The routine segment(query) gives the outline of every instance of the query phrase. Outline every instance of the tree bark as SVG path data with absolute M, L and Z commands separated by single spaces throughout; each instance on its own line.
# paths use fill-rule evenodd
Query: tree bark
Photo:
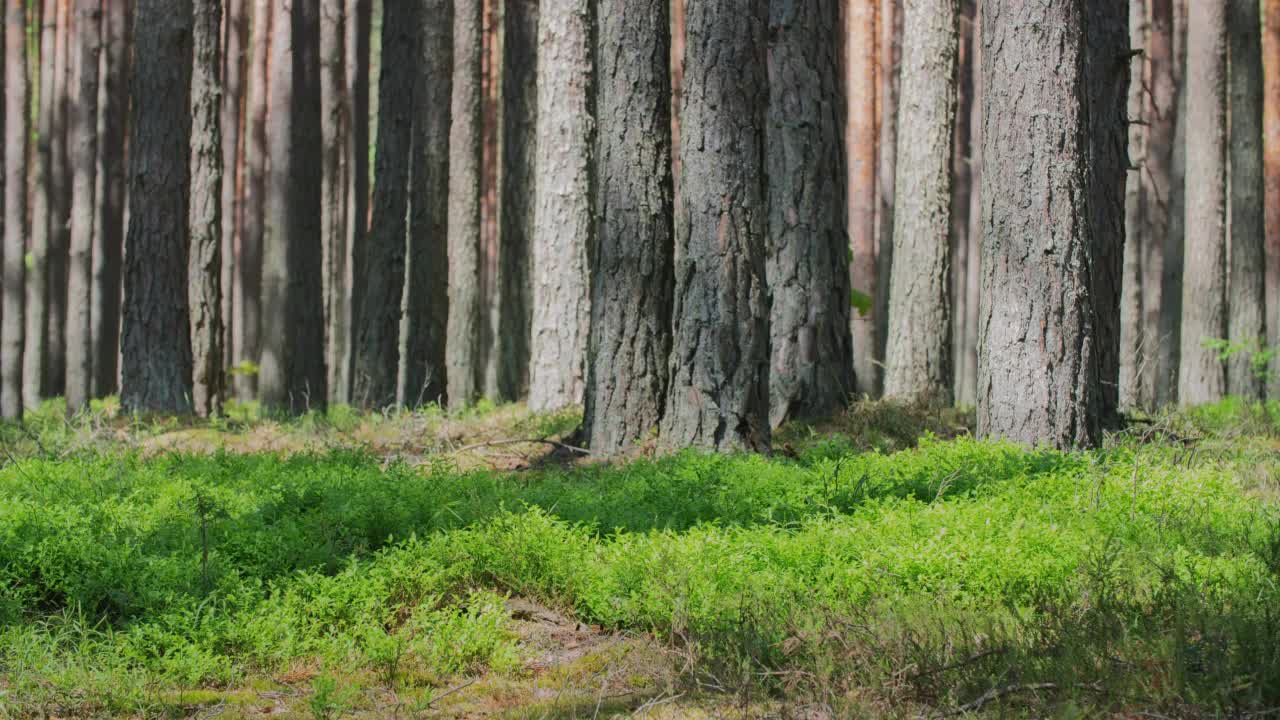
M 887 352 L 891 283 L 894 249 L 895 203 L 898 119 L 900 98 L 901 54 L 903 31 L 903 0 L 880 0 L 878 51 L 878 78 L 880 85 L 877 105 L 879 109 L 878 132 L 877 206 L 875 226 L 876 241 L 875 268 L 876 279 L 872 317 L 874 325 L 874 391 L 877 395 L 883 392 L 884 368 Z
M 983 91 L 982 70 L 983 54 L 981 37 L 982 17 L 981 2 L 975 2 L 974 25 L 972 32 L 972 62 L 971 67 L 973 96 L 970 109 L 969 130 L 971 137 L 970 178 L 969 183 L 967 233 L 968 259 L 965 275 L 965 303 L 964 338 L 965 371 L 958 379 L 957 384 L 958 401 L 965 406 L 976 406 L 977 397 L 982 255 L 981 251 L 982 229 L 982 212 L 981 179 L 983 175 Z
M 534 167 L 538 110 L 538 44 L 539 4 L 536 0 L 506 0 L 502 18 L 502 124 L 498 246 L 498 268 L 492 313 L 494 346 L 489 356 L 490 365 L 486 393 L 498 399 L 513 400 L 528 392 L 530 380 L 530 350 L 533 302 L 530 269 L 531 240 L 534 235 L 534 215 L 537 178 Z
M 45 397 L 64 395 L 67 364 L 65 334 L 67 325 L 68 273 L 71 190 L 72 181 L 68 159 L 68 129 L 70 123 L 68 97 L 71 92 L 68 57 L 73 39 L 71 28 L 71 0 L 57 0 L 57 27 L 55 35 L 53 66 L 53 98 L 49 181 L 50 211 L 49 244 L 47 258 L 47 297 L 46 352 L 43 384 Z
M 768 398 L 769 310 L 765 274 L 767 215 L 763 149 L 767 84 L 764 44 L 768 7 L 764 0 L 708 0 L 688 7 L 681 145 L 681 212 L 677 218 L 673 353 L 666 412 L 661 427 L 667 446 L 767 450 L 769 445 Z
M 347 262 L 347 268 L 342 275 L 343 293 L 333 300 L 333 329 L 341 346 L 334 349 L 336 363 L 332 376 L 337 386 L 330 395 L 339 401 L 349 402 L 351 397 L 354 332 L 352 325 L 357 300 L 353 279 L 360 276 L 368 226 L 369 188 L 370 83 L 371 0 L 346 0 L 345 50 L 346 94 L 350 103 L 350 135 L 347 161 L 347 234 L 342 256 Z
M 849 269 L 851 291 L 859 300 L 850 315 L 851 322 L 854 387 L 859 395 L 875 395 L 877 388 L 877 349 L 873 308 L 877 278 L 876 260 L 877 250 L 876 220 L 877 210 L 876 23 L 876 0 L 848 0 L 847 16 L 845 85 L 847 96 L 846 140 L 848 171 L 847 204 L 850 251 L 848 260 L 844 263 Z
M 226 0 L 225 21 L 224 94 L 222 100 L 222 164 L 224 176 L 221 193 L 222 213 L 221 285 L 224 369 L 234 364 L 237 353 L 234 347 L 234 307 L 237 249 L 242 234 L 242 214 L 245 110 L 246 106 L 246 81 L 248 22 L 248 0 Z
M 395 402 L 398 376 L 398 356 L 405 268 L 409 179 L 412 150 L 413 97 L 419 65 L 418 46 L 420 6 L 417 2 L 393 2 L 386 5 L 382 28 L 382 67 L 395 69 L 381 74 L 372 221 L 366 244 L 361 281 L 362 295 L 356 325 L 358 329 L 354 360 L 353 399 L 362 408 L 383 408 Z
M 1264 73 L 1264 143 L 1266 292 L 1268 347 L 1280 345 L 1280 280 L 1280 0 L 1265 0 L 1262 42 Z M 1273 381 L 1269 396 L 1280 396 L 1280 388 Z M 1273 377 L 1280 369 L 1280 357 L 1272 363 Z
M 133 116 L 130 147 L 130 218 L 126 244 L 123 329 L 122 406 L 127 412 L 157 412 L 179 414 L 190 412 L 192 363 L 187 294 L 187 234 L 188 162 L 190 130 L 189 105 L 192 19 L 188 2 L 175 5 L 168 0 L 137 0 L 135 12 L 134 65 L 131 93 Z
M 98 79 L 101 44 L 101 5 L 99 0 L 75 0 L 74 69 L 75 102 L 70 104 L 68 150 L 72 173 L 72 200 L 68 272 L 67 321 L 65 326 L 66 362 L 65 394 L 67 415 L 73 417 L 88 409 L 92 390 L 93 371 L 92 321 L 93 233 L 96 213 L 95 182 L 97 161 Z
M 1264 395 L 1264 376 L 1254 369 L 1254 352 L 1260 350 L 1266 342 L 1265 304 L 1265 240 L 1263 150 L 1263 86 L 1260 7 L 1258 0 L 1230 0 L 1228 4 L 1229 100 L 1230 236 L 1229 313 L 1228 336 L 1232 343 L 1249 347 L 1249 352 L 1236 353 L 1228 362 L 1228 393 L 1251 400 L 1261 400 Z
M 443 401 L 447 389 L 445 381 L 445 352 L 448 312 L 448 216 L 449 148 L 438 139 L 448 137 L 451 119 L 450 104 L 452 85 L 452 4 L 447 0 L 427 0 L 420 22 L 420 50 L 414 91 L 413 158 L 410 180 L 409 242 L 401 330 L 401 359 L 396 402 L 407 407 Z
M 221 280 L 223 238 L 221 204 L 224 178 L 221 117 L 222 83 L 221 38 L 222 0 L 194 0 L 193 63 L 190 103 L 192 128 L 190 152 L 191 194 L 189 213 L 189 234 L 188 292 L 191 314 L 191 339 L 193 358 L 193 409 L 199 417 L 221 415 L 223 399 L 223 335 Z
M 827 416 L 845 405 L 853 390 L 847 259 L 847 174 L 841 140 L 844 110 L 837 65 L 840 11 L 836 0 L 816 0 L 802 4 L 777 0 L 769 5 L 769 98 L 766 131 L 766 163 L 769 207 L 767 276 L 772 298 L 771 315 L 770 424 L 776 428 L 789 418 Z
M 263 259 L 263 344 L 259 392 L 265 409 L 296 414 L 326 407 L 327 397 L 324 351 L 324 302 L 322 294 L 322 254 L 320 226 L 322 136 L 321 132 L 319 33 L 319 0 L 275 0 L 273 23 L 271 105 L 267 134 L 268 154 L 271 160 L 266 201 Z
M 481 325 L 484 315 L 479 283 L 481 265 L 480 248 L 480 194 L 482 70 L 482 0 L 455 0 L 453 27 L 453 82 L 451 92 L 451 112 L 448 233 L 449 273 L 449 312 L 447 328 L 447 400 L 451 408 L 467 407 L 477 399 L 483 362 L 480 352 Z
M 1186 198 L 1185 188 L 1187 113 L 1186 68 L 1186 37 L 1187 29 L 1186 6 L 1184 0 L 1174 0 L 1171 10 L 1172 21 L 1170 67 L 1171 82 L 1174 89 L 1174 99 L 1169 107 L 1177 109 L 1170 113 L 1173 125 L 1173 140 L 1169 155 L 1168 232 L 1164 247 L 1164 263 L 1162 275 L 1162 302 L 1160 316 L 1160 331 L 1162 342 L 1158 368 L 1157 405 L 1177 403 L 1181 358 L 1183 277 L 1185 248 Z
M 23 351 L 25 327 L 25 243 L 27 223 L 27 163 L 28 111 L 25 0 L 6 0 L 4 7 L 4 190 L 3 194 L 4 208 L 3 244 L 0 248 L 2 289 L 0 296 L 0 420 L 21 420 L 23 413 Z
M 128 96 L 129 56 L 128 37 L 129 1 L 117 2 L 103 2 L 102 35 L 99 70 L 98 154 L 94 193 L 97 200 L 93 238 L 93 278 L 91 296 L 93 387 L 92 396 L 104 397 L 118 391 L 120 340 L 120 319 L 125 212 L 127 180 L 124 156 L 129 109 Z
M 973 155 L 971 136 L 973 94 L 974 22 L 976 18 L 976 0 L 967 0 L 960 5 L 957 39 L 955 118 L 950 163 L 952 178 L 950 197 L 950 226 L 949 233 L 952 261 L 950 267 L 952 390 L 956 405 L 972 404 L 972 400 L 964 397 L 964 378 L 975 370 L 967 365 L 966 337 L 968 310 L 967 276 L 970 263 L 978 263 L 977 253 L 969 253 L 970 201 L 972 185 L 971 159 Z
M 1128 410 L 1146 408 L 1149 402 L 1143 377 L 1147 353 L 1155 348 L 1145 331 L 1145 247 L 1156 239 L 1150 234 L 1148 200 L 1144 191 L 1143 175 L 1146 161 L 1150 120 L 1146 98 L 1149 84 L 1144 72 L 1145 56 L 1137 53 L 1129 60 L 1131 77 L 1127 106 L 1128 124 L 1128 145 L 1132 166 L 1126 178 L 1125 195 L 1125 239 L 1121 304 L 1121 350 L 1119 382 L 1119 401 L 1122 408 Z M 1129 0 L 1130 47 L 1148 51 L 1146 12 L 1147 0 Z
M 535 218 L 532 253 L 534 275 L 529 408 L 537 413 L 583 404 L 590 307 L 587 249 L 592 243 L 591 176 L 591 154 L 593 140 L 591 35 L 594 16 L 589 0 L 543 0 L 539 13 L 538 106 L 535 153 Z
M 236 267 L 233 328 L 237 364 L 248 363 L 258 367 L 261 361 L 261 307 L 263 247 L 265 227 L 266 172 L 269 164 L 267 138 L 268 101 L 271 79 L 269 58 L 271 49 L 271 0 L 256 0 L 253 6 L 251 37 L 251 55 L 247 81 L 246 135 L 245 142 L 245 188 L 241 211 L 243 218 L 239 257 Z M 236 377 L 236 395 L 243 401 L 256 397 L 258 385 L 257 372 L 237 372 Z
M 949 246 L 952 159 L 956 96 L 957 12 L 956 0 L 907 0 L 904 5 L 902 64 L 900 77 L 902 98 L 898 114 L 893 266 L 891 272 L 889 325 L 884 394 L 888 397 L 933 406 L 946 406 L 952 403 L 950 272 Z
M 608 455 L 621 451 L 657 428 L 662 416 L 670 356 L 673 256 L 673 218 L 669 24 L 669 0 L 603 0 L 598 7 L 596 108 L 600 125 L 595 203 L 597 225 L 594 250 L 588 380 L 584 421 L 588 441 L 595 454 Z M 840 263 L 832 263 L 826 271 L 841 274 Z
M 45 390 L 45 361 L 48 356 L 47 335 L 49 298 L 48 263 L 51 243 L 53 208 L 51 188 L 55 93 L 53 66 L 56 30 L 56 0 L 42 0 L 40 7 L 41 38 L 39 64 L 39 88 L 33 197 L 31 219 L 31 266 L 27 274 L 26 321 L 23 355 L 23 403 L 26 408 L 37 408 Z
M 1191 5 L 1187 49 L 1187 82 L 1186 187 L 1185 262 L 1183 276 L 1181 358 L 1179 378 L 1179 402 L 1189 405 L 1215 401 L 1225 396 L 1227 375 L 1216 350 L 1206 347 L 1203 341 L 1227 339 L 1226 252 L 1225 222 L 1227 169 L 1226 164 L 1226 10 L 1224 2 L 1196 2 Z
M 1173 49 L 1171 0 L 1152 0 L 1148 3 L 1146 22 L 1148 28 L 1146 50 L 1145 76 L 1151 89 L 1145 94 L 1145 111 L 1148 124 L 1145 158 L 1141 174 L 1145 211 L 1146 234 L 1143 240 L 1142 270 L 1143 276 L 1143 321 L 1144 347 L 1141 379 L 1144 396 L 1149 407 L 1155 408 L 1159 401 L 1161 379 L 1159 375 L 1160 359 L 1169 340 L 1161 329 L 1162 308 L 1167 301 L 1163 286 L 1164 267 L 1167 251 L 1165 245 L 1169 230 L 1169 203 L 1171 191 L 1171 166 L 1177 93 L 1172 70 Z
M 1044 4 L 1010 0 L 986 0 L 982 18 L 984 122 L 983 143 L 983 277 L 979 359 L 978 432 L 1033 445 L 1047 444 L 1062 448 L 1095 445 L 1101 441 L 1103 408 L 1101 332 L 1095 325 L 1094 287 L 1098 277 L 1095 241 L 1097 192 L 1089 192 L 1091 167 L 1096 161 L 1091 132 L 1110 132 L 1108 127 L 1091 128 L 1090 52 L 1085 36 L 1087 0 Z M 1123 167 L 1120 177 L 1093 177 L 1092 181 L 1123 186 Z M 1127 23 L 1120 21 L 1120 31 L 1127 33 Z
M 345 250 L 347 241 L 347 159 L 351 153 L 347 145 L 350 141 L 349 103 L 346 97 L 345 42 L 346 7 L 343 0 L 321 0 L 320 34 L 322 131 L 323 138 L 321 223 L 323 262 L 322 280 L 325 309 L 327 382 L 330 402 L 346 402 L 348 398 L 338 389 L 342 380 L 341 358 L 348 351 L 345 336 L 349 323 L 345 322 L 340 325 L 339 308 L 347 291 L 346 273 L 347 265 Z

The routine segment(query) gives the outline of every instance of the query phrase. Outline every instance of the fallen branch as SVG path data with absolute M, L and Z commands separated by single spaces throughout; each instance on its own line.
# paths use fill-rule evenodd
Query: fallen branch
M 458 454 L 469 451 L 489 447 L 495 447 L 520 444 L 543 444 L 582 455 L 591 455 L 590 450 L 574 446 L 558 441 L 545 438 L 533 438 L 531 439 L 508 439 L 483 442 L 465 446 L 452 451 L 451 454 Z
M 474 678 L 464 683 L 457 686 L 433 698 L 427 703 L 427 708 L 433 705 L 437 702 L 466 688 L 476 683 L 479 678 Z
M 1044 690 L 1057 690 L 1060 685 L 1050 682 L 1042 683 L 1017 684 L 989 690 L 978 698 L 949 712 L 943 714 L 943 717 L 965 714 L 979 710 L 992 701 L 997 700 L 1007 695 L 1025 692 L 1034 692 Z

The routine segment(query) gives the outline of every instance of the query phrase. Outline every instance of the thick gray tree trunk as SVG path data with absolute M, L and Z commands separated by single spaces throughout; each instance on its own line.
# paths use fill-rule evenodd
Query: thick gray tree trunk
M 170 0 L 137 0 L 135 8 L 133 77 L 131 94 L 133 111 L 130 151 L 130 222 L 126 240 L 125 285 L 122 349 L 122 408 L 128 412 L 188 413 L 191 409 L 191 377 L 192 369 L 187 290 L 187 233 L 189 182 L 191 41 L 192 19 L 187 2 L 175 8 Z
M 352 398 L 363 408 L 382 408 L 394 403 L 396 397 L 401 316 L 405 271 L 409 177 L 412 154 L 412 133 L 416 76 L 419 71 L 418 45 L 420 5 L 417 1 L 386 4 L 382 27 L 382 67 L 395 70 L 381 73 L 372 221 L 366 244 L 359 287 L 362 294 L 357 317 Z
M 93 231 L 96 223 L 95 180 L 98 156 L 97 147 L 99 54 L 101 47 L 101 6 L 99 0 L 76 0 L 74 42 L 74 102 L 70 104 L 70 122 L 68 130 L 68 150 L 72 171 L 72 196 L 68 285 L 68 302 L 65 335 L 67 360 L 65 386 L 67 415 L 74 416 L 88 409 L 93 383 L 92 319 Z
M 951 197 L 951 165 L 954 134 L 956 91 L 957 21 L 956 0 L 907 0 L 904 5 L 904 24 L 900 81 L 901 97 L 898 112 L 893 264 L 891 279 L 884 395 L 888 397 L 935 406 L 952 404 L 950 274 L 949 240 Z
M 1251 352 L 1238 353 L 1229 361 L 1227 388 L 1230 394 L 1252 400 L 1262 399 L 1265 388 L 1264 375 L 1254 369 L 1254 352 L 1266 344 L 1265 299 L 1265 240 L 1263 150 L 1263 80 L 1260 7 L 1258 0 L 1228 0 L 1229 98 L 1230 235 L 1228 337 L 1232 342 L 1249 348 Z
M 851 309 L 850 322 L 852 337 L 853 371 L 856 393 L 865 396 L 875 395 L 878 388 L 879 369 L 876 364 L 878 349 L 873 303 L 877 293 L 877 176 L 878 120 L 876 114 L 877 81 L 876 28 L 877 0 L 849 0 L 846 12 L 845 80 L 847 111 L 846 145 L 848 169 L 848 211 L 850 247 L 848 265 L 851 289 L 860 299 L 857 309 Z
M 103 2 L 102 48 L 100 56 L 98 135 L 98 156 L 95 183 L 96 211 L 95 216 L 91 313 L 92 319 L 93 397 L 102 397 L 114 393 L 118 388 L 123 249 L 127 180 L 124 155 L 129 108 L 127 83 L 129 74 L 128 20 L 128 2 Z
M 21 420 L 23 413 L 23 351 L 25 327 L 25 244 L 27 224 L 27 165 L 28 111 L 25 0 L 7 0 L 4 7 L 4 151 L 3 193 L 4 209 L 3 243 L 0 247 L 0 363 L 0 419 Z
M 453 78 L 451 101 L 448 237 L 449 271 L 449 312 L 447 328 L 447 400 L 450 407 L 466 407 L 477 400 L 483 361 L 479 351 L 484 316 L 479 281 L 481 265 L 480 251 L 482 54 L 482 0 L 455 0 L 453 27 Z
M 533 296 L 529 409 L 540 413 L 583 403 L 584 398 L 590 305 L 587 253 L 592 241 L 591 176 L 594 131 L 591 105 L 592 79 L 591 37 L 594 12 L 589 0 L 543 0 L 539 13 L 538 104 L 535 156 L 535 221 L 532 248 Z
M 189 219 L 190 240 L 188 270 L 188 291 L 191 314 L 191 338 L 193 358 L 193 409 L 198 416 L 207 417 L 221 414 L 224 394 L 222 296 L 222 186 L 223 182 L 221 113 L 222 87 L 221 36 L 222 0 L 195 0 L 193 38 L 194 49 L 191 88 L 191 193 Z
M 41 49 L 38 69 L 39 89 L 36 135 L 35 169 L 32 180 L 31 245 L 30 249 L 31 265 L 27 273 L 26 322 L 23 355 L 23 405 L 27 408 L 37 407 L 44 392 L 44 365 L 48 354 L 46 329 L 48 324 L 48 257 L 50 249 L 52 226 L 52 199 L 50 186 L 52 166 L 52 135 L 54 124 L 55 77 L 53 71 L 56 18 L 56 0 L 42 0 L 40 6 Z
M 604 455 L 615 453 L 652 432 L 660 423 L 665 397 L 671 339 L 673 237 L 670 99 L 669 0 L 604 0 L 598 7 L 596 107 L 600 124 L 595 208 L 597 213 L 592 290 L 589 366 L 584 425 L 593 453 Z M 842 266 L 837 263 L 827 270 L 842 275 Z
M 251 50 L 247 83 L 245 155 L 245 188 L 242 204 L 243 223 L 235 286 L 233 330 L 237 364 L 249 363 L 259 367 L 261 360 L 261 328 L 262 252 L 265 228 L 266 177 L 268 165 L 267 122 L 268 98 L 272 75 L 270 71 L 271 31 L 271 0 L 254 0 L 251 27 Z M 247 400 L 257 397 L 258 375 L 250 371 L 236 374 L 236 394 L 239 399 Z
M 1226 371 L 1217 351 L 1205 346 L 1204 341 L 1228 338 L 1226 279 L 1226 134 L 1227 73 L 1226 60 L 1226 3 L 1221 1 L 1199 1 L 1190 6 L 1187 54 L 1186 214 L 1182 312 L 1181 364 L 1179 376 L 1179 402 L 1189 405 L 1221 400 L 1226 391 Z
M 770 421 L 773 428 L 792 418 L 828 415 L 845 405 L 853 391 L 850 309 L 847 263 L 847 177 L 842 146 L 844 100 L 838 72 L 839 6 L 835 0 L 813 0 L 807 3 L 774 0 L 770 7 L 769 27 L 770 91 L 766 136 L 769 214 L 767 275 L 772 298 L 771 318 Z
M 1098 277 L 1094 214 L 1089 168 L 1095 163 L 1087 82 L 1090 50 L 1085 43 L 1087 0 L 1044 4 L 1010 0 L 986 0 L 982 22 L 984 119 L 983 140 L 983 273 L 979 360 L 978 424 L 981 435 L 1060 447 L 1095 445 L 1101 441 L 1103 410 L 1101 335 L 1095 324 L 1094 287 Z M 1119 179 L 1106 177 L 1092 179 L 1122 187 L 1123 167 Z
M 321 129 L 319 34 L 319 0 L 275 0 L 272 51 L 271 113 L 268 124 L 268 153 L 271 159 L 265 216 L 266 224 L 263 259 L 263 345 L 259 393 L 265 409 L 296 414 L 325 407 L 327 402 L 320 223 L 322 134 Z
M 667 405 L 661 428 L 666 446 L 765 450 L 769 447 L 768 396 L 769 303 L 765 279 L 767 212 L 763 148 L 768 88 L 764 47 L 768 9 L 765 0 L 708 0 L 688 6 L 681 140 L 681 208 L 676 221 L 676 255 L 673 347 Z
M 400 331 L 401 358 L 396 400 L 402 406 L 412 407 L 443 400 L 446 390 L 445 353 L 448 313 L 448 217 L 449 147 L 439 139 L 448 137 L 450 130 L 450 102 L 452 83 L 452 3 L 448 0 L 427 0 L 420 21 L 420 44 L 414 93 L 413 162 L 410 179 L 409 236 L 402 323 Z

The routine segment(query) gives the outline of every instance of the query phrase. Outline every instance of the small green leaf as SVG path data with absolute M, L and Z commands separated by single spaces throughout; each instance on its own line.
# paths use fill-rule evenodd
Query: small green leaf
M 35 259 L 33 253 L 26 253 L 24 256 L 24 265 L 27 270 L 34 270 L 35 264 Z
M 857 309 L 860 317 L 865 317 L 869 315 L 872 309 L 873 301 L 872 297 L 868 294 L 856 289 L 852 289 L 850 295 L 850 303 L 853 308 Z

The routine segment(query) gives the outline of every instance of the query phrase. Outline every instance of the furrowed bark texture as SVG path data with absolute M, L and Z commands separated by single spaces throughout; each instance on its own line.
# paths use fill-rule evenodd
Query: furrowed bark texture
M 91 313 L 92 319 L 93 397 L 102 397 L 115 393 L 118 387 L 120 341 L 120 317 L 125 211 L 127 180 L 124 155 L 129 109 L 127 80 L 129 71 L 129 47 L 128 40 L 129 2 L 103 2 L 99 89 L 98 152 L 95 191 L 97 202 L 95 217 Z
M 479 281 L 481 266 L 480 250 L 482 51 L 482 5 L 480 0 L 456 0 L 454 6 L 453 35 L 453 82 L 451 92 L 451 109 L 448 234 L 449 274 L 449 311 L 447 329 L 447 394 L 450 407 L 466 407 L 477 400 L 483 360 L 480 354 L 481 324 L 484 318 Z
M 983 148 L 983 275 L 979 357 L 978 432 L 1024 443 L 1067 447 L 1100 443 L 1100 365 L 1091 299 L 1092 232 L 1088 191 L 1090 151 L 1086 89 L 1085 0 L 1047 4 L 1010 0 L 986 0 L 982 22 L 984 117 Z
M 846 171 L 841 140 L 844 111 L 837 65 L 839 10 L 836 0 L 814 0 L 802 3 L 786 0 L 775 0 L 770 4 L 768 71 L 770 95 L 766 128 L 766 160 L 769 210 L 767 279 L 772 296 L 771 316 L 770 423 L 775 428 L 790 418 L 829 415 L 844 406 L 853 391 L 847 256 Z
M 346 403 L 350 394 L 340 388 L 346 381 L 342 359 L 349 351 L 349 320 L 342 310 L 350 286 L 347 282 L 347 162 L 350 152 L 350 107 L 346 94 L 345 49 L 345 2 L 329 0 L 321 3 L 320 30 L 322 154 L 321 226 L 323 262 L 322 275 L 326 330 L 325 334 L 327 381 L 330 402 Z
M 126 244 L 121 403 L 126 412 L 190 413 L 192 364 L 187 293 L 187 242 L 190 118 L 188 101 L 190 88 L 192 20 L 188 3 L 175 10 L 170 0 L 136 0 L 134 30 L 134 68 L 131 93 L 133 112 L 130 148 L 130 218 Z
M 259 391 L 264 408 L 298 415 L 311 409 L 324 409 L 327 399 L 324 353 L 324 318 L 320 224 L 321 180 L 321 139 L 319 33 L 319 0 L 277 0 L 272 51 L 271 115 L 268 127 L 268 144 L 271 164 L 266 205 L 266 232 L 263 262 L 263 348 Z
M 1187 52 L 1186 210 L 1182 313 L 1181 362 L 1179 377 L 1179 401 L 1187 405 L 1219 401 L 1226 392 L 1226 372 L 1216 350 L 1206 347 L 1203 341 L 1227 339 L 1226 252 L 1226 110 L 1227 92 L 1226 47 L 1226 7 L 1224 2 L 1192 2 L 1190 9 Z
M 595 201 L 597 218 L 592 289 L 588 384 L 584 424 L 593 453 L 607 455 L 621 450 L 655 430 L 662 416 L 671 344 L 673 229 L 670 98 L 669 0 L 604 0 L 598 7 L 596 107 L 601 128 L 596 165 L 598 172 Z M 829 271 L 843 272 L 837 263 Z
M 592 90 L 591 26 L 595 16 L 589 0 L 543 0 L 539 12 L 538 111 L 537 119 L 535 217 L 532 251 L 533 295 L 529 409 L 540 413 L 583 403 L 590 306 L 587 252 L 592 238 L 592 193 L 591 160 L 594 131 L 590 99 Z
M 236 335 L 234 343 L 237 363 L 261 364 L 261 325 L 262 253 L 265 225 L 266 174 L 268 165 L 267 120 L 269 87 L 272 77 L 269 60 L 271 41 L 271 0 L 255 0 L 253 10 L 246 118 L 245 161 L 245 193 L 242 201 L 243 229 L 240 241 L 240 254 L 236 268 L 233 329 Z M 243 372 L 236 375 L 236 394 L 242 400 L 256 398 L 259 377 L 255 373 Z
M 848 158 L 848 233 L 850 241 L 849 258 L 840 265 L 848 267 L 851 290 L 861 298 L 857 308 L 851 310 L 850 321 L 852 340 L 854 386 L 858 395 L 874 395 L 877 390 L 877 346 L 873 305 L 877 285 L 876 251 L 877 179 L 876 41 L 876 0 L 849 0 L 846 21 L 846 76 L 847 110 L 846 147 Z
M 27 408 L 37 407 L 46 389 L 44 367 L 48 354 L 47 339 L 48 311 L 48 258 L 51 240 L 53 206 L 50 186 L 52 170 L 52 134 L 54 125 L 55 89 L 53 66 L 56 21 L 55 0 L 41 0 L 41 35 L 39 65 L 39 91 L 36 131 L 35 169 L 31 221 L 31 266 L 28 272 L 26 305 L 27 312 L 23 356 L 23 405 Z
M 1249 348 L 1248 352 L 1237 353 L 1229 360 L 1227 389 L 1230 394 L 1253 400 L 1263 399 L 1265 377 L 1254 368 L 1254 354 L 1266 341 L 1265 302 L 1265 238 L 1263 152 L 1263 86 L 1260 7 L 1258 0 L 1228 0 L 1229 104 L 1230 233 L 1228 336 L 1232 342 Z
M 99 0 L 76 0 L 75 59 L 75 102 L 70 104 L 70 125 L 68 131 L 68 150 L 72 171 L 72 197 L 68 276 L 68 304 L 65 331 L 67 364 L 65 385 L 66 409 L 69 417 L 88 409 L 93 380 L 92 317 L 93 230 L 95 223 L 95 180 L 97 161 L 98 71 L 101 42 L 101 13 Z
M 194 0 L 194 55 L 191 85 L 191 193 L 189 213 L 190 246 L 188 264 L 188 291 L 191 314 L 191 338 L 193 358 L 193 409 L 198 416 L 207 417 L 221 414 L 224 395 L 222 295 L 222 196 L 223 172 L 221 111 L 222 89 L 221 36 L 222 0 Z
M 676 221 L 675 322 L 667 407 L 660 429 L 668 446 L 767 450 L 769 445 L 768 402 L 769 305 L 765 277 L 767 221 L 763 148 L 767 86 L 764 43 L 768 8 L 764 0 L 710 0 L 688 6 L 681 134 L 681 209 Z
M 950 229 L 952 143 L 954 136 L 956 91 L 957 15 L 956 0 L 905 0 L 900 102 L 898 115 L 893 264 L 891 274 L 889 325 L 884 396 L 939 407 L 952 402 L 951 330 L 949 233 Z
M 398 354 L 406 254 L 409 176 L 412 153 L 412 130 L 416 77 L 420 7 L 415 1 L 386 4 L 382 28 L 382 64 L 392 71 L 381 73 L 372 221 L 366 244 L 360 285 L 362 296 L 357 317 L 352 398 L 360 407 L 382 408 L 395 402 L 398 373 Z
M 0 419 L 21 420 L 23 412 L 23 363 L 26 256 L 27 162 L 26 154 L 28 119 L 25 0 L 6 0 L 4 7 L 4 149 L 4 211 L 3 244 L 0 250 L 0 377 Z
M 413 163 L 410 180 L 409 240 L 401 333 L 401 358 L 397 397 L 400 405 L 413 407 L 432 402 L 443 403 L 446 391 L 445 354 L 448 313 L 448 253 L 447 240 L 448 214 L 449 150 L 443 139 L 449 136 L 453 52 L 451 32 L 452 4 L 447 0 L 427 0 L 421 19 L 419 66 L 414 92 Z

